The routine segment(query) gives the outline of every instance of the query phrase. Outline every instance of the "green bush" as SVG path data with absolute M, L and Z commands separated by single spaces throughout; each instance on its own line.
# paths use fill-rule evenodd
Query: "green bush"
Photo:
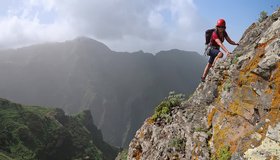
M 231 148 L 228 146 L 224 146 L 222 147 L 218 150 L 216 154 L 211 157 L 211 160 L 230 160 L 231 156 L 231 154 L 229 150 Z
M 170 147 L 174 147 L 176 151 L 184 151 L 186 144 L 186 143 L 185 139 L 181 138 L 174 138 L 170 140 L 169 145 Z
M 260 16 L 258 20 L 260 23 L 265 20 L 268 16 L 267 17 L 267 12 L 263 11 L 260 13 Z
M 171 117 L 170 118 L 171 109 L 176 106 L 180 106 L 181 102 L 183 101 L 185 96 L 182 94 L 175 94 L 175 92 L 170 92 L 168 97 L 166 98 L 156 107 L 154 115 L 153 114 L 152 118 L 155 122 L 158 118 L 166 119 L 165 120 L 169 121 Z
M 127 160 L 128 153 L 128 149 L 124 149 L 124 150 L 120 152 L 118 158 L 119 156 L 119 160 Z
M 231 157 L 231 153 L 229 151 L 229 146 L 225 146 L 221 148 L 218 152 L 218 156 L 219 160 L 229 160 Z
M 230 80 L 229 79 L 225 82 L 224 87 L 223 89 L 225 89 L 223 90 L 229 92 L 231 87 L 232 87 Z
M 235 55 L 233 59 L 231 60 L 231 64 L 237 64 L 238 60 L 238 55 Z

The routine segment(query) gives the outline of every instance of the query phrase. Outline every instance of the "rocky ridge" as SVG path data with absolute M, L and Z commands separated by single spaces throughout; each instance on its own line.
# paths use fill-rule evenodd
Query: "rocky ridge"
M 140 129 L 136 133 L 134 139 L 130 142 L 128 154 L 128 159 L 143 160 L 149 160 L 193 159 L 205 160 L 210 159 L 230 159 L 234 160 L 245 159 L 280 159 L 280 37 L 280 9 L 274 13 L 263 21 L 254 23 L 247 29 L 240 40 L 240 44 L 233 52 L 232 56 L 218 62 L 211 70 L 207 78 L 205 83 L 201 83 L 191 97 L 177 106 L 171 108 L 171 110 L 168 114 L 170 121 L 162 123 L 160 119 L 153 120 L 152 118 L 148 118 Z
M 37 106 L 27 106 L 11 102 L 0 98 L 0 160 L 16 160 L 20 159 L 37 160 L 50 160 L 48 159 L 57 160 L 68 160 L 72 159 L 79 160 L 85 159 L 90 160 L 110 160 L 115 158 L 118 151 L 118 148 L 113 147 L 103 141 L 102 132 L 93 124 L 93 120 L 90 110 L 84 111 L 76 115 L 66 115 L 62 109 L 41 107 Z

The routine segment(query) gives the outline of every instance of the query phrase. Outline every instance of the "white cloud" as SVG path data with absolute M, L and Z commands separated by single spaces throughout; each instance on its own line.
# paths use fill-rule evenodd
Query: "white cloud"
M 4 18 L 0 20 L 0 35 L 1 33 L 0 40 L 0 48 L 16 47 L 33 44 L 36 43 L 40 43 L 50 41 L 63 41 L 67 39 L 75 37 L 75 31 L 70 27 L 69 26 L 67 22 L 61 22 L 48 25 L 44 24 L 41 24 L 39 19 L 35 17 L 33 19 L 29 19 L 15 16 L 9 16 L 11 17 Z
M 163 15 L 160 14 L 160 13 L 153 11 L 152 11 L 148 18 L 148 22 L 152 28 L 160 29 L 164 24 L 164 19 Z
M 201 19 L 198 15 L 196 8 L 192 0 L 143 0 L 139 1 L 135 0 L 82 0 L 31 0 L 25 1 L 21 0 L 23 6 L 12 6 L 6 15 L 0 19 L 0 34 L 3 35 L 0 39 L 0 47 L 10 47 L 35 43 L 39 43 L 47 41 L 61 41 L 70 39 L 81 35 L 88 36 L 105 43 L 113 50 L 122 51 L 132 51 L 143 50 L 149 52 L 156 52 L 165 49 L 177 48 L 187 50 L 199 50 L 204 39 L 202 34 L 200 38 L 196 37 L 201 31 L 203 24 L 197 19 Z M 53 15 L 51 23 L 44 23 L 45 15 Z

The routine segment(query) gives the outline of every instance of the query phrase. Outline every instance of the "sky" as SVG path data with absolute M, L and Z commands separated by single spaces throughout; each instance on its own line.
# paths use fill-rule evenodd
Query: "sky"
M 204 35 L 206 30 L 215 26 L 217 20 L 221 18 L 226 19 L 227 31 L 231 39 L 238 42 L 247 28 L 253 23 L 257 21 L 261 11 L 266 11 L 270 16 L 280 5 L 280 0 L 178 0 L 76 0 L 0 0 L 0 48 L 15 48 L 34 44 L 50 42 L 61 42 L 74 39 L 80 36 L 86 36 L 101 42 L 108 46 L 111 50 L 123 52 L 135 52 L 140 50 L 151 53 L 156 53 L 162 50 L 179 49 L 189 51 L 195 51 L 203 55 L 205 38 Z M 226 42 L 225 45 L 230 50 L 235 49 Z

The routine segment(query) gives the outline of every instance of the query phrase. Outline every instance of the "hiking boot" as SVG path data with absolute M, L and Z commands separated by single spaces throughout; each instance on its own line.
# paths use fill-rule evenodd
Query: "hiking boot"
M 205 82 L 205 77 L 201 77 L 201 82 Z

